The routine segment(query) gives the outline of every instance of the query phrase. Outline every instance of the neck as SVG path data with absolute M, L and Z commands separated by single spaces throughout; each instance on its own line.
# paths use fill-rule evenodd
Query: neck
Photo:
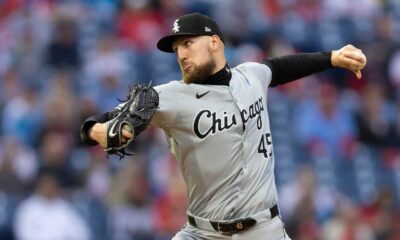
M 229 67 L 225 61 L 224 65 L 221 67 L 210 76 L 201 83 L 201 84 L 214 85 L 229 85 L 230 80 L 232 75 L 230 70 Z
M 213 75 L 220 71 L 222 69 L 226 66 L 227 66 L 227 62 L 225 58 L 215 58 L 217 59 L 216 61 L 216 65 L 212 74 Z

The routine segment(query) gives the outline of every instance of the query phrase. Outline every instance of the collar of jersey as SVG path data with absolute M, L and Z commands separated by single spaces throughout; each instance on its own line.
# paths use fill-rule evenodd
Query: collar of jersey
M 209 77 L 204 81 L 200 84 L 211 85 L 224 85 L 228 86 L 232 76 L 232 74 L 228 65 L 227 63 L 223 68 L 214 74 Z

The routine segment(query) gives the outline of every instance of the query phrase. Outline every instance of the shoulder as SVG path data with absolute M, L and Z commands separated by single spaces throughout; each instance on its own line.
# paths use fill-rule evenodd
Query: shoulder
M 183 82 L 178 80 L 174 80 L 172 81 L 171 81 L 167 83 L 155 86 L 154 85 L 154 89 L 157 91 L 166 90 L 172 90 L 182 87 L 183 83 Z
M 265 84 L 269 85 L 272 75 L 270 68 L 266 65 L 262 63 L 254 62 L 247 62 L 239 65 L 232 69 L 234 73 L 236 71 L 250 79 L 257 79 L 261 81 Z
M 153 87 L 157 91 L 159 98 L 159 105 L 157 110 L 151 121 L 151 125 L 157 126 L 162 128 L 166 128 L 171 126 L 175 121 L 178 109 L 178 97 L 184 84 L 180 81 L 173 81 Z
M 232 69 L 236 69 L 240 71 L 269 71 L 270 73 L 270 70 L 268 66 L 262 63 L 254 62 L 246 62 L 239 65 Z
M 172 101 L 176 98 L 177 94 L 178 93 L 182 91 L 183 85 L 185 85 L 182 81 L 174 80 L 167 83 L 155 86 L 154 88 L 158 94 L 159 96 L 160 102 L 165 101 L 165 100 Z

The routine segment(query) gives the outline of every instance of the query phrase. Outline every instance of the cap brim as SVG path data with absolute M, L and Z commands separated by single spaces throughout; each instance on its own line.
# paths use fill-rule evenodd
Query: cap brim
M 174 53 L 173 49 L 172 48 L 172 44 L 174 40 L 177 36 L 195 36 L 200 34 L 186 33 L 177 33 L 175 34 L 169 35 L 164 37 L 159 40 L 157 44 L 157 48 L 162 51 L 170 53 Z

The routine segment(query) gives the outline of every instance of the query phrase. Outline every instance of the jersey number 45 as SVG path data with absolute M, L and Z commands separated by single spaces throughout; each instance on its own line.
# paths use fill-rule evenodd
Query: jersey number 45
M 271 134 L 269 133 L 265 133 L 267 134 L 263 134 L 260 140 L 260 142 L 258 148 L 258 153 L 262 153 L 266 159 L 269 155 L 270 158 L 272 155 L 272 151 L 268 152 L 267 147 L 268 146 L 272 144 L 271 138 Z

